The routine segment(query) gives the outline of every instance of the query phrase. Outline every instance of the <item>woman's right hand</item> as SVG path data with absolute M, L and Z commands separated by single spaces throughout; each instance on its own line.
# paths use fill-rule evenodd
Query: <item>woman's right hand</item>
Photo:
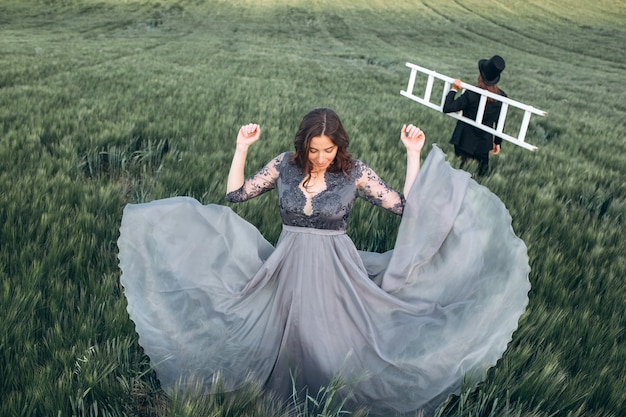
M 242 187 L 245 179 L 244 174 L 244 169 L 247 156 L 248 147 L 258 140 L 260 136 L 260 126 L 256 124 L 252 124 L 242 125 L 239 131 L 236 142 L 236 147 L 228 177 L 227 188 L 227 193 L 235 191 Z
M 242 125 L 238 133 L 236 144 L 238 149 L 245 150 L 251 145 L 259 139 L 261 131 L 260 126 L 257 124 L 250 123 L 252 124 Z
M 419 154 L 421 151 L 425 142 L 425 135 L 423 131 L 410 123 L 407 127 L 406 123 L 402 128 L 400 137 L 402 142 L 406 148 L 407 152 L 411 153 L 412 152 Z

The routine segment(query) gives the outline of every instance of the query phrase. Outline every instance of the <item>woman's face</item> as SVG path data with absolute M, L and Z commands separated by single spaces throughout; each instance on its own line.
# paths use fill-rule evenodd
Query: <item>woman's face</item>
M 332 164 L 337 154 L 338 148 L 327 135 L 322 135 L 311 138 L 308 158 L 312 165 L 312 172 L 325 172 L 328 167 Z

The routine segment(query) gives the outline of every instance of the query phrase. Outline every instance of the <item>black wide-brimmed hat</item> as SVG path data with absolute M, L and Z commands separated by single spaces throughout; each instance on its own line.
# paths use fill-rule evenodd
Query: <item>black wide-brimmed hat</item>
M 478 65 L 479 70 L 483 80 L 486 85 L 493 85 L 497 84 L 500 78 L 500 74 L 505 68 L 505 62 L 503 58 L 499 55 L 495 55 L 488 60 L 484 59 L 479 60 Z

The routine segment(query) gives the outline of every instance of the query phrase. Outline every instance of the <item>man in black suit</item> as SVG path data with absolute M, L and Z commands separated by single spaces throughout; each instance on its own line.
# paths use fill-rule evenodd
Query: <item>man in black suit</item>
M 458 120 L 450 142 L 454 145 L 455 154 L 462 159 L 461 168 L 468 159 L 476 159 L 479 165 L 478 175 L 484 175 L 488 172 L 489 153 L 498 154 L 500 150 L 502 139 L 468 124 Z M 455 95 L 461 87 L 461 80 L 455 80 L 450 91 L 446 96 L 442 112 L 448 113 L 462 110 L 464 116 L 475 120 L 477 114 L 480 98 L 480 94 L 467 90 L 455 100 Z M 500 78 L 500 73 L 505 69 L 505 60 L 501 57 L 496 55 L 488 60 L 482 58 L 478 63 L 479 74 L 478 79 L 478 87 L 506 97 L 505 93 L 497 85 Z M 499 117 L 502 103 L 488 97 L 482 121 L 482 124 L 493 127 Z

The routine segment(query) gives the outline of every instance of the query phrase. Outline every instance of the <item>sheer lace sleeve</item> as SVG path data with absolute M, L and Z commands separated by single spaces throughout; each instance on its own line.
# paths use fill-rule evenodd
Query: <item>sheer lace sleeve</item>
M 402 215 L 405 202 L 404 195 L 391 188 L 370 168 L 360 161 L 355 161 L 355 167 L 357 171 L 357 187 L 359 191 L 359 196 L 373 204 L 379 206 L 396 214 Z
M 265 167 L 247 179 L 245 181 L 241 188 L 226 194 L 225 200 L 233 203 L 245 201 L 258 196 L 266 192 L 275 188 L 277 180 L 279 176 L 279 167 L 285 154 L 283 153 L 270 161 Z

